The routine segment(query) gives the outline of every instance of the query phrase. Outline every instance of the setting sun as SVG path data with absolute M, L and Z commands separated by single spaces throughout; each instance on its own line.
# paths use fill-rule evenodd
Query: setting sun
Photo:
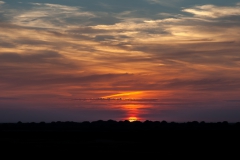
M 128 121 L 129 120 L 131 122 L 137 121 L 139 119 L 136 117 L 129 117 Z

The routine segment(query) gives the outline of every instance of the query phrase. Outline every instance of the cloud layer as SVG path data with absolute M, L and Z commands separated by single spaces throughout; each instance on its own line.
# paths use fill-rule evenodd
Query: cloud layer
M 213 5 L 210 5 L 196 6 L 193 8 L 184 9 L 184 10 L 182 11 L 187 12 L 194 14 L 197 17 L 202 17 L 217 18 L 233 16 L 240 16 L 240 7 L 238 3 L 237 6 L 231 7 L 226 7 L 221 6 L 221 7 Z
M 25 98 L 31 97 L 39 99 L 52 97 L 59 98 L 98 97 L 133 91 L 143 91 L 142 97 L 150 97 L 166 99 L 178 98 L 191 101 L 210 100 L 215 101 L 233 99 L 239 99 L 236 95 L 240 90 L 240 79 L 239 75 L 240 67 L 240 57 L 239 53 L 240 39 L 240 13 L 239 3 L 224 5 L 206 3 L 206 4 L 187 5 L 183 8 L 180 6 L 189 1 L 170 1 L 144 0 L 134 8 L 129 8 L 125 5 L 116 5 L 112 2 L 104 1 L 96 4 L 95 9 L 89 0 L 89 5 L 78 5 L 46 3 L 22 2 L 17 8 L 13 3 L 0 1 L 0 86 L 2 91 L 0 97 Z M 155 9 L 157 3 L 159 7 L 163 7 L 163 11 Z M 74 0 L 70 3 L 79 3 Z

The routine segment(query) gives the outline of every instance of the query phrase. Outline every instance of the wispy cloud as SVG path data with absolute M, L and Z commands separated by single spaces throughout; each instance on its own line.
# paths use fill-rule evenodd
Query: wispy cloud
M 239 5 L 231 7 L 230 5 L 229 7 L 223 6 L 207 5 L 203 5 L 201 6 L 196 6 L 192 8 L 188 8 L 183 10 L 185 12 L 187 12 L 193 14 L 197 17 L 203 17 L 214 18 L 218 18 L 232 16 L 240 15 L 240 7 Z
M 47 106 L 69 106 L 77 108 L 84 107 L 77 102 L 63 102 L 63 99 L 102 97 L 109 95 L 117 95 L 123 93 L 140 93 L 147 97 L 152 97 L 166 101 L 171 102 L 171 106 L 162 103 L 151 109 L 159 111 L 176 105 L 180 106 L 187 105 L 184 112 L 191 108 L 196 109 L 196 101 L 202 103 L 198 108 L 207 107 L 206 103 L 210 102 L 213 107 L 220 105 L 228 99 L 239 99 L 240 85 L 240 57 L 239 53 L 240 37 L 239 4 L 220 5 L 206 4 L 202 1 L 197 5 L 191 0 L 178 1 L 174 0 L 136 0 L 129 2 L 125 0 L 106 0 L 104 4 L 94 3 L 90 0 L 85 2 L 81 1 L 67 1 L 43 3 L 7 2 L 0 1 L 1 8 L 0 15 L 0 96 L 1 106 L 25 106 Z M 94 108 L 92 104 L 87 104 L 84 108 Z M 12 101 L 11 97 L 20 98 L 17 102 Z M 178 105 L 178 101 L 185 102 Z M 237 106 L 234 102 L 232 106 Z M 185 6 L 184 10 L 181 6 Z
M 93 13 L 81 10 L 81 7 L 75 7 L 63 5 L 56 4 L 42 3 L 30 3 L 31 7 L 32 6 L 30 10 L 15 11 L 15 15 L 12 18 L 12 23 L 23 26 L 35 27 L 40 28 L 59 28 L 59 26 L 64 27 L 62 26 L 66 27 L 66 24 L 70 25 L 75 22 L 74 21 L 83 19 L 87 19 L 91 18 L 96 17 Z
M 158 4 L 164 6 L 171 7 L 175 7 L 178 5 L 175 5 L 183 0 L 167 0 L 169 1 L 163 0 L 145 0 L 152 4 Z
M 240 80 L 238 74 L 240 65 L 239 60 L 239 21 L 235 18 L 231 22 L 220 19 L 223 17 L 237 12 L 216 13 L 223 8 L 219 6 L 206 5 L 183 9 L 183 12 L 191 13 L 196 10 L 211 12 L 210 16 L 203 16 L 198 13 L 181 15 L 163 14 L 156 12 L 157 16 L 153 17 L 127 11 L 116 12 L 111 14 L 106 12 L 90 11 L 86 8 L 55 4 L 35 3 L 21 10 L 3 9 L 8 14 L 4 15 L 7 20 L 0 23 L 0 82 L 10 95 L 16 91 L 16 87 L 20 90 L 28 88 L 27 94 L 41 94 L 46 93 L 60 95 L 67 95 L 82 94 L 87 91 L 112 91 L 157 90 L 171 91 L 175 90 L 202 91 L 215 91 L 238 90 L 240 84 L 235 81 Z M 224 8 L 237 9 L 237 5 Z M 234 81 L 226 81 L 230 76 Z M 212 78 L 213 74 L 216 78 Z

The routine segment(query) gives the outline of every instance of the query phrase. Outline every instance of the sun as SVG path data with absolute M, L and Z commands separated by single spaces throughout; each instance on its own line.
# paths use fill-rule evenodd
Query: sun
M 137 117 L 129 117 L 128 121 L 129 119 L 129 122 L 133 122 L 138 120 Z

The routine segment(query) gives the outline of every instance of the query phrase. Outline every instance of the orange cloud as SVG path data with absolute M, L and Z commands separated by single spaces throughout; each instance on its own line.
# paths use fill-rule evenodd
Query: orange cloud
M 138 96 L 138 95 L 142 95 L 144 93 L 139 91 L 138 91 L 136 92 L 129 92 L 117 94 L 107 96 L 101 97 L 104 98 L 112 98 L 117 97 L 118 98 L 125 97 L 129 97 L 134 98 Z

